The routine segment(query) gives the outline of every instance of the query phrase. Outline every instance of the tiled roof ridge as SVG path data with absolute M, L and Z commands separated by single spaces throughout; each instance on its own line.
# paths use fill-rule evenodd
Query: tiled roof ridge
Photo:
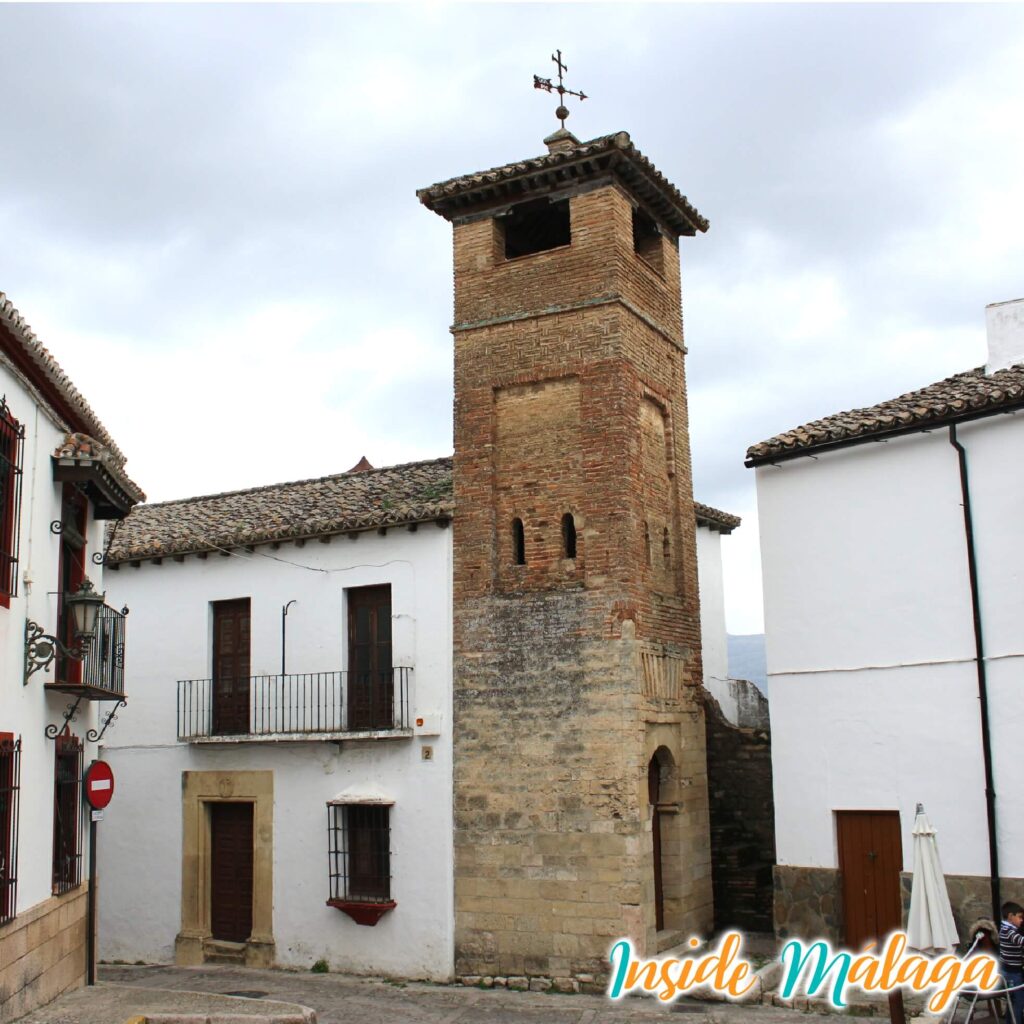
M 0 317 L 23 344 L 28 355 L 74 409 L 80 413 L 90 425 L 89 436 L 104 445 L 123 466 L 125 457 L 95 413 L 50 352 L 44 346 L 4 292 L 0 291 Z
M 621 130 L 583 142 L 575 146 L 511 162 L 482 171 L 459 175 L 417 190 L 416 195 L 422 203 L 430 208 L 432 203 L 455 195 L 471 187 L 493 185 L 532 171 L 545 170 L 614 149 L 618 149 L 633 159 L 659 188 L 676 204 L 683 209 L 696 227 L 703 231 L 708 231 L 709 222 L 634 144 L 628 132 Z
M 277 491 L 288 488 L 337 480 L 351 476 L 358 476 L 364 479 L 378 474 L 434 464 L 453 463 L 453 455 L 372 468 L 367 470 L 353 470 L 297 480 L 285 481 L 226 491 L 191 496 L 159 502 L 148 503 L 143 507 L 148 510 L 162 507 L 186 505 L 223 498 L 252 494 L 269 491 Z
M 732 530 L 740 526 L 742 521 L 741 517 L 735 515 L 694 500 L 695 518 L 703 518 L 720 524 Z
M 1024 405 L 1024 362 L 988 374 L 983 366 L 954 374 L 925 386 L 872 405 L 838 412 L 790 429 L 749 447 L 745 456 L 747 466 L 847 441 L 868 440 L 877 435 L 917 430 L 975 416 L 982 416 L 1009 406 Z

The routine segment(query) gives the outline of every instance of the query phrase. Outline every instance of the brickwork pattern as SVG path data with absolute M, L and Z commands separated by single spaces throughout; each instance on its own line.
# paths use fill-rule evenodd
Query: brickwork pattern
M 605 973 L 610 942 L 628 934 L 644 951 L 655 949 L 652 815 L 647 799 L 647 766 L 656 748 L 665 747 L 672 762 L 674 812 L 663 817 L 666 928 L 703 930 L 712 924 L 704 722 L 696 682 L 701 676 L 694 531 L 680 528 L 692 520 L 692 491 L 685 397 L 677 247 L 663 236 L 663 276 L 632 250 L 632 206 L 619 186 L 607 185 L 571 197 L 571 245 L 505 262 L 498 222 L 487 218 L 455 226 L 455 504 L 454 538 L 456 974 L 463 976 L 574 979 L 584 985 Z M 526 565 L 512 565 L 512 521 L 517 516 L 525 523 Z M 560 523 L 571 512 L 577 525 L 577 558 L 565 558 Z M 645 539 L 644 522 L 671 533 L 667 569 L 659 532 L 654 559 Z
M 6 1024 L 48 1003 L 64 992 L 84 984 L 86 973 L 86 915 L 88 886 L 84 885 L 68 894 L 46 900 L 0 928 L 0 1024 Z

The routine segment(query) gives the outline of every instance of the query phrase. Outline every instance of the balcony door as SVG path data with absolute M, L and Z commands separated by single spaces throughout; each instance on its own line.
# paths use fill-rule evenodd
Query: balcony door
M 392 664 L 391 609 L 391 589 L 389 585 L 349 589 L 348 597 L 349 674 L 348 679 L 348 727 L 354 730 L 392 729 L 394 724 L 394 698 Z
M 213 602 L 213 677 L 212 730 L 214 734 L 236 735 L 249 733 L 250 720 L 250 598 Z

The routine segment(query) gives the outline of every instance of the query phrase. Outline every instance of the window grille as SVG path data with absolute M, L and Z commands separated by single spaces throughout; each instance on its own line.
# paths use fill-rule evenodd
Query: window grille
M 0 605 L 9 606 L 10 598 L 17 596 L 21 493 L 23 470 L 22 466 L 25 430 L 11 415 L 5 397 L 0 399 Z
M 15 740 L 12 734 L 0 733 L 0 925 L 14 919 L 17 911 L 17 876 L 21 738 Z
M 56 737 L 55 763 L 52 888 L 56 896 L 77 887 L 81 883 L 82 839 L 82 812 L 81 783 L 83 771 L 83 745 L 79 738 L 70 734 L 63 734 Z
M 330 804 L 328 808 L 330 902 L 358 902 L 377 903 L 390 901 L 390 852 L 389 807 L 377 805 L 344 805 Z

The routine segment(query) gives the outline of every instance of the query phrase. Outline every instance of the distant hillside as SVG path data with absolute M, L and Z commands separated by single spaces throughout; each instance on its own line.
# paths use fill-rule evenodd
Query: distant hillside
M 731 678 L 750 680 L 755 683 L 762 692 L 767 693 L 765 648 L 764 634 L 744 635 L 731 635 L 727 636 L 728 670 Z

